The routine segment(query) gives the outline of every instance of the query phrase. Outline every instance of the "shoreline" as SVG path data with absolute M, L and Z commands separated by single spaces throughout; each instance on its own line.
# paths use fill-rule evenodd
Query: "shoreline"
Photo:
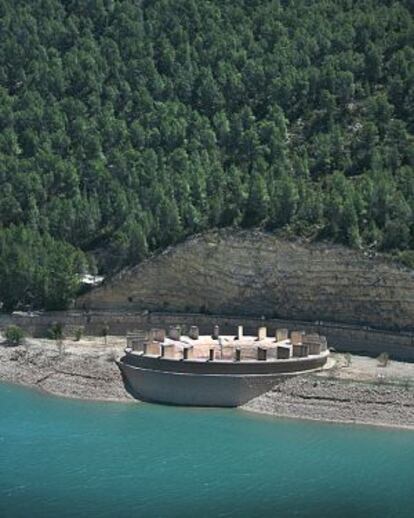
M 322 418 L 297 416 L 286 414 L 277 414 L 270 411 L 261 411 L 245 407 L 239 407 L 240 410 L 253 415 L 258 415 L 280 419 L 309 422 L 341 425 L 348 426 L 371 427 L 394 430 L 414 431 L 414 425 L 410 425 L 386 423 L 378 421 L 345 420 L 338 420 Z
M 244 410 L 281 417 L 348 424 L 376 426 L 414 430 L 414 364 L 390 361 L 386 367 L 380 366 L 377 360 L 371 358 L 338 354 L 333 354 L 336 364 L 333 368 L 292 378 L 281 384 L 276 386 L 270 391 L 252 400 L 242 407 Z
M 132 397 L 123 399 L 121 398 L 109 398 L 99 397 L 87 398 L 69 394 L 65 394 L 44 389 L 40 386 L 23 382 L 11 381 L 0 378 L 0 384 L 7 385 L 14 387 L 20 387 L 29 390 L 34 391 L 43 396 L 67 400 L 79 401 L 87 403 L 105 403 L 138 404 L 142 402 Z
M 289 377 L 270 391 L 250 401 L 239 408 L 247 412 L 282 418 L 352 425 L 377 426 L 397 429 L 414 430 L 414 364 L 390 361 L 386 367 L 380 367 L 376 359 L 334 353 L 331 359 L 333 367 L 310 373 Z M 121 337 L 107 337 L 106 343 L 100 337 L 84 337 L 79 342 L 64 340 L 60 343 L 44 339 L 27 339 L 24 345 L 10 347 L 0 344 L 0 381 L 35 389 L 42 393 L 54 396 L 95 402 L 128 403 L 140 403 L 127 392 L 117 361 L 123 353 L 125 342 Z
M 298 421 L 307 421 L 317 423 L 335 424 L 349 426 L 357 426 L 383 428 L 393 430 L 399 430 L 414 431 L 414 425 L 408 425 L 377 422 L 374 421 L 338 420 L 325 419 L 313 417 L 303 417 L 286 414 L 276 414 L 269 411 L 260 411 L 256 409 L 252 409 L 245 406 L 235 408 L 238 410 L 253 415 L 267 417 L 278 419 L 282 419 Z M 44 396 L 69 400 L 80 401 L 88 403 L 105 403 L 138 404 L 142 402 L 134 398 L 124 399 L 84 398 L 61 394 L 49 391 L 35 385 L 27 384 L 23 382 L 18 382 L 6 381 L 0 378 L 0 383 L 23 388 L 29 390 L 33 390 Z M 162 405 L 162 403 L 155 403 L 148 403 L 146 404 Z M 215 407 L 204 407 L 208 409 Z
M 124 347 L 124 341 L 116 337 L 110 337 L 105 345 L 103 338 L 88 337 L 79 341 L 63 340 L 60 344 L 52 340 L 40 339 L 26 339 L 25 344 L 14 347 L 0 346 L 0 380 L 14 384 L 26 386 L 55 396 L 83 400 L 87 400 L 103 402 L 130 402 L 134 401 L 133 397 L 128 393 L 124 385 L 121 373 L 116 362 L 117 358 L 121 355 Z

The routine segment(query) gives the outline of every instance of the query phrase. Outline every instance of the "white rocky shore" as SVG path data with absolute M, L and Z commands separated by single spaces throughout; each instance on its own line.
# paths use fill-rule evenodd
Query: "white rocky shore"
M 414 429 L 414 364 L 390 361 L 384 368 L 376 359 L 339 354 L 334 354 L 330 360 L 330 367 L 319 372 L 290 377 L 269 392 L 249 402 L 243 409 L 283 417 L 400 427 Z M 37 388 L 59 396 L 93 400 L 130 402 L 134 401 L 125 388 L 116 360 L 122 355 L 126 340 L 120 337 L 85 337 L 78 341 L 64 340 L 60 343 L 53 340 L 39 339 L 26 339 L 25 344 L 15 347 L 7 346 L 0 336 L 0 381 L 16 383 Z
M 337 354 L 331 356 L 333 367 L 317 372 L 288 378 L 286 382 L 276 386 L 274 389 L 251 401 L 242 407 L 247 410 L 282 417 L 297 418 L 344 423 L 355 423 L 414 429 L 414 364 L 401 362 L 389 361 L 384 367 L 378 360 L 366 357 Z
M 134 401 L 125 389 L 121 374 L 116 361 L 122 354 L 125 344 L 125 339 L 118 337 L 107 337 L 106 341 L 101 337 L 87 337 L 78 341 L 64 340 L 60 343 L 53 340 L 41 339 L 26 339 L 23 345 L 12 347 L 0 343 L 0 381 L 15 383 L 37 388 L 59 396 L 75 398 L 108 401 Z

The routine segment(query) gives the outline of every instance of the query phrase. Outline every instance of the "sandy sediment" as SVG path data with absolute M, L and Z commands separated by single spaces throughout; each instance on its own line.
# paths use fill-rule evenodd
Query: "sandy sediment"
M 357 423 L 401 427 L 414 429 L 414 364 L 391 361 L 383 368 L 376 359 L 339 354 L 333 354 L 329 361 L 331 367 L 318 372 L 289 377 L 270 391 L 244 405 L 242 409 L 276 416 L 348 423 Z M 0 380 L 35 387 L 56 395 L 82 399 L 113 401 L 134 401 L 125 388 L 121 373 L 116 362 L 123 353 L 125 339 L 118 337 L 108 337 L 106 341 L 101 337 L 87 337 L 77 341 L 65 340 L 60 344 L 52 340 L 40 339 L 27 339 L 24 345 L 13 347 L 2 345 L 0 336 Z

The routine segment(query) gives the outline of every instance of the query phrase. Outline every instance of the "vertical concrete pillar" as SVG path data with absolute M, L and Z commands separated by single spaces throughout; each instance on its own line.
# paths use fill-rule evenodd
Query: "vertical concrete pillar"
M 304 333 L 303 331 L 293 331 L 292 330 L 290 340 L 291 338 L 292 345 L 298 345 L 302 344 L 302 340 Z
M 219 325 L 214 325 L 213 328 L 212 338 L 214 339 L 218 339 L 219 337 Z
M 147 349 L 148 343 L 146 342 L 145 341 L 142 345 L 143 356 L 144 355 L 148 354 L 147 353 Z
M 307 346 L 309 355 L 317 355 L 321 354 L 321 350 L 322 344 L 320 337 L 316 334 L 311 334 L 303 336 L 302 341 L 302 345 Z
M 169 338 L 173 339 L 174 340 L 180 340 L 181 334 L 181 330 L 180 326 L 170 326 L 168 333 Z
M 165 338 L 166 334 L 165 329 L 157 328 L 152 328 L 150 332 L 150 339 L 155 341 L 162 342 L 166 339 Z
M 262 326 L 258 328 L 258 341 L 263 340 L 267 338 L 267 328 L 264 326 Z
M 199 336 L 199 328 L 196 326 L 191 326 L 189 332 L 189 336 L 191 339 L 198 340 Z
M 295 357 L 307 357 L 308 355 L 308 347 L 305 345 L 299 344 L 295 345 L 295 343 L 292 347 L 292 356 Z
M 282 328 L 284 329 L 277 329 L 276 332 L 276 340 L 277 342 L 287 340 L 288 338 L 288 329 Z
M 257 357 L 258 361 L 266 361 L 267 359 L 267 350 L 266 348 L 258 347 L 257 352 Z
M 129 333 L 127 336 L 127 345 L 136 351 L 142 351 L 144 342 L 150 341 L 150 339 L 147 332 L 139 331 L 133 333 Z
M 291 348 L 278 346 L 277 349 L 277 359 L 289 359 L 290 357 L 290 349 Z
M 238 328 L 237 338 L 238 340 L 242 340 L 243 338 L 243 326 L 241 325 L 239 325 Z

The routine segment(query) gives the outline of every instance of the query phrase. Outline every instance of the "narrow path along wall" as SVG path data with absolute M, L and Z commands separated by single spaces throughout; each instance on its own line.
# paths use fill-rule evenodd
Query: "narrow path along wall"
M 81 297 L 77 303 L 77 308 L 104 309 L 131 311 L 142 310 L 180 312 L 213 313 L 223 315 L 263 316 L 310 321 L 319 320 L 364 325 L 392 330 L 414 330 L 414 273 L 378 258 L 371 258 L 362 253 L 337 246 L 286 241 L 265 233 L 227 230 L 207 233 L 190 239 L 134 267 L 123 271 L 100 287 Z

